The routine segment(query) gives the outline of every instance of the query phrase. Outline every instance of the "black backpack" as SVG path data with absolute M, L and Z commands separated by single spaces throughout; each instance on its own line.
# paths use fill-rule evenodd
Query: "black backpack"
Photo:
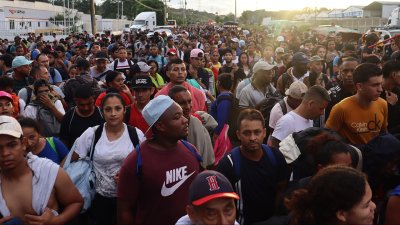
M 275 93 L 262 100 L 258 106 L 257 109 L 259 109 L 263 116 L 265 121 L 265 127 L 267 128 L 268 134 L 270 133 L 269 124 L 269 120 L 271 111 L 275 104 L 279 103 L 282 109 L 283 114 L 284 116 L 287 112 L 286 104 L 285 103 L 283 99 L 284 97 L 279 92 L 275 92 Z
M 131 126 L 127 125 L 128 133 L 131 141 L 133 145 L 134 146 L 138 146 L 139 142 L 139 139 L 136 130 L 136 128 Z M 99 125 L 95 132 L 94 137 L 93 147 L 95 147 L 101 136 L 103 131 L 104 123 L 100 125 Z
M 229 114 L 227 123 L 229 126 L 228 135 L 231 141 L 233 146 L 236 146 L 235 143 L 239 143 L 239 141 L 237 137 L 236 132 L 238 130 L 237 121 L 238 116 L 241 110 L 239 106 L 239 100 L 233 96 L 234 95 L 230 93 L 229 95 L 222 95 L 217 97 L 217 107 L 220 102 L 224 100 L 228 100 L 231 102 L 231 106 Z

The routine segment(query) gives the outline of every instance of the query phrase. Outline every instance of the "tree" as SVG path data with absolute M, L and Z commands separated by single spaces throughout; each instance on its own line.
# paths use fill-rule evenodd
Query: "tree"
M 122 8 L 121 1 L 123 1 L 124 5 L 124 10 L 123 14 L 129 19 L 134 19 L 136 15 L 142 12 L 147 11 L 156 11 L 157 17 L 157 24 L 164 24 L 163 17 L 164 19 L 164 14 L 163 9 L 164 5 L 162 1 L 158 0 L 140 0 L 139 4 L 137 0 L 105 0 L 99 7 L 99 14 L 103 16 L 103 18 L 117 18 L 118 10 L 118 6 L 121 15 Z
M 90 14 L 90 0 L 70 0 L 69 1 L 70 1 L 70 8 L 72 8 L 72 1 L 74 2 L 74 8 L 77 10 L 86 14 Z M 62 6 L 64 5 L 64 1 L 64 0 L 54 0 L 54 4 L 57 5 Z M 41 1 L 46 1 L 51 3 L 53 1 L 49 0 L 43 0 Z M 65 1 L 66 3 L 68 0 L 66 0 Z M 66 4 L 67 6 L 67 3 Z

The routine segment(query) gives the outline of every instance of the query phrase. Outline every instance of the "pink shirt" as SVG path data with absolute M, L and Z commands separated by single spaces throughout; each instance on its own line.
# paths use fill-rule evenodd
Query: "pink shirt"
M 192 113 L 196 112 L 197 111 L 207 111 L 206 108 L 205 101 L 206 103 L 206 98 L 204 93 L 200 90 L 192 86 L 186 82 L 184 82 L 183 86 L 188 89 L 191 94 L 192 98 Z M 172 83 L 170 83 L 157 92 L 156 96 L 161 95 L 168 95 L 169 90 L 174 86 Z

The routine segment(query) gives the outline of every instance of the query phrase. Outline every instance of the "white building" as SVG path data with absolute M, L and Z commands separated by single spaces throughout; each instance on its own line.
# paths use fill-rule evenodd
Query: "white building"
M 37 34 L 42 33 L 45 35 L 51 33 L 66 34 L 73 29 L 79 32 L 83 30 L 91 31 L 91 22 L 90 15 L 60 6 L 53 5 L 49 3 L 40 2 L 31 0 L 0 0 L 0 38 L 12 38 L 17 35 L 23 36 L 28 33 L 32 32 Z M 126 20 L 106 19 L 103 22 L 102 16 L 96 15 L 97 32 L 102 32 L 106 30 L 118 32 L 122 32 L 125 25 L 131 22 Z M 65 21 L 59 21 L 49 20 L 53 18 L 57 15 L 65 15 Z
M 335 9 L 333 10 L 328 13 L 328 17 L 331 18 L 342 18 L 343 16 L 343 9 Z
M 343 10 L 343 17 L 346 18 L 362 18 L 363 16 L 363 6 L 349 6 L 347 9 Z
M 379 17 L 387 19 L 391 14 L 392 11 L 396 8 L 400 6 L 400 2 L 393 2 L 379 1 L 375 1 L 370 4 L 364 7 L 363 8 L 364 11 L 363 16 L 366 17 Z

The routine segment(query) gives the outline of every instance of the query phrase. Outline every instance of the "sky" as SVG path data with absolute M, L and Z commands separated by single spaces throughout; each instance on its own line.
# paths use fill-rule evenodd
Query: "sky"
M 242 12 L 246 10 L 252 10 L 264 9 L 268 11 L 291 10 L 302 9 L 306 7 L 317 8 L 325 7 L 331 9 L 344 9 L 352 5 L 365 6 L 373 2 L 373 0 L 303 0 L 236 0 L 237 10 L 237 16 L 239 17 Z M 235 11 L 235 0 L 186 0 L 187 4 L 187 9 L 192 9 L 214 13 L 218 12 L 219 15 L 224 15 Z M 169 6 L 175 8 L 181 8 L 183 0 L 167 0 Z M 399 2 L 399 0 L 385 0 L 388 1 Z

